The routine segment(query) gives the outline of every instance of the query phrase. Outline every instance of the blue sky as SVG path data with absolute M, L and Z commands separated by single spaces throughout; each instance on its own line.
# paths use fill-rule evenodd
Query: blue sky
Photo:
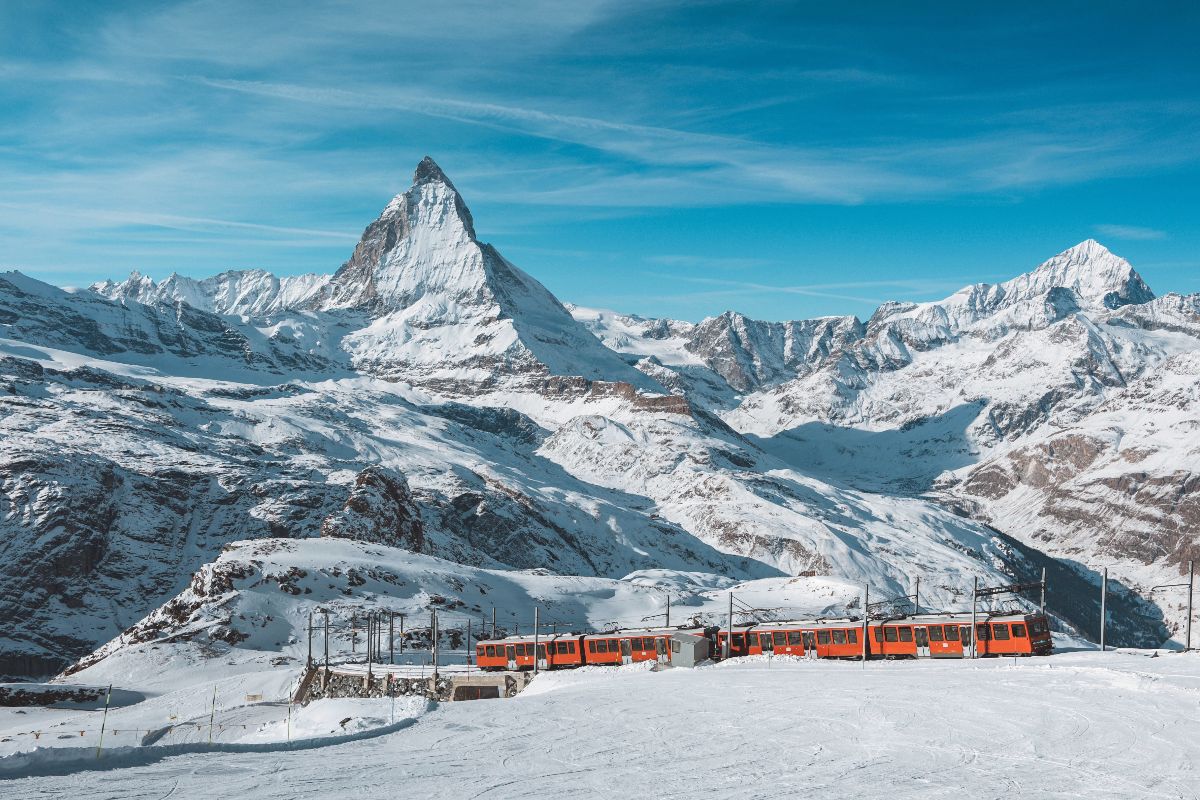
M 391 195 L 406 188 L 417 160 L 432 154 L 472 207 L 479 234 L 566 301 L 695 320 L 731 308 L 768 320 L 871 311 L 883 299 L 937 299 L 970 282 L 1003 280 L 1090 236 L 1131 260 L 1158 293 L 1200 291 L 1200 61 L 1194 38 L 1200 22 L 1198 3 L 1011 3 L 974 11 L 975 4 L 492 2 L 41 2 L 0 3 L 0 268 L 16 268 L 59 285 L 81 285 L 135 269 L 158 278 L 175 271 L 199 277 L 230 268 L 264 268 L 283 274 L 334 271 Z

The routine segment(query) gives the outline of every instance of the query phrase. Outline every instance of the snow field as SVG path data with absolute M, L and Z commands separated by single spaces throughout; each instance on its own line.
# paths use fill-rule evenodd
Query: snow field
M 322 748 L 320 752 L 190 753 L 127 769 L 13 780 L 5 787 L 7 797 L 160 797 L 169 793 L 186 797 L 379 796 L 397 791 L 424 798 L 540 798 L 558 795 L 611 798 L 645 790 L 659 797 L 768 797 L 796 795 L 866 798 L 1017 797 L 1062 798 L 1196 797 L 1200 790 L 1197 704 L 1200 700 L 1200 657 L 1180 655 L 1151 658 L 1139 651 L 1098 653 L 1091 650 L 1038 659 L 854 663 L 756 659 L 691 670 L 594 670 L 542 675 L 517 699 L 445 704 L 394 734 Z

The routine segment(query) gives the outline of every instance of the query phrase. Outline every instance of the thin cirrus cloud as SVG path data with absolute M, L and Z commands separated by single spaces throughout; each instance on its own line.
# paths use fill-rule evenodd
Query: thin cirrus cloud
M 1153 228 L 1119 224 L 1099 224 L 1095 226 L 1095 231 L 1101 235 L 1118 239 L 1145 241 L 1159 240 L 1167 238 L 1166 231 Z

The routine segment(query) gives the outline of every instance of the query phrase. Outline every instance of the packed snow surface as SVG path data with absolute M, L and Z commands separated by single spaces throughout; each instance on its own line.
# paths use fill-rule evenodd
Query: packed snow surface
M 193 752 L 121 766 L 121 760 L 87 764 L 84 772 L 13 779 L 4 786 L 6 797 L 189 798 L 325 797 L 402 795 L 423 798 L 623 797 L 630 786 L 651 787 L 656 797 L 745 798 L 795 795 L 864 798 L 1018 797 L 1071 798 L 1197 797 L 1200 777 L 1193 767 L 1200 755 L 1195 712 L 1200 693 L 1200 656 L 1176 654 L 1153 658 L 1145 651 L 1099 653 L 1093 650 L 1033 659 L 854 663 L 752 658 L 694 670 L 594 669 L 542 675 L 516 699 L 443 704 L 395 732 L 302 752 Z M 353 716 L 387 718 L 387 701 L 358 701 Z M 331 722 L 341 711 L 313 706 L 306 714 Z

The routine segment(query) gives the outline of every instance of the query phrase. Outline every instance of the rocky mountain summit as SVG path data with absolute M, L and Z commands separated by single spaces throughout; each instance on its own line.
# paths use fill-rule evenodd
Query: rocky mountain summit
M 647 319 L 565 305 L 476 236 L 476 222 L 452 182 L 427 158 L 333 275 L 278 278 L 260 270 L 99 283 L 87 290 L 62 290 L 13 272 L 0 278 L 0 673 L 43 675 L 113 639 L 117 648 L 152 610 L 161 617 L 230 541 L 346 539 L 464 570 L 529 570 L 618 581 L 658 569 L 686 575 L 686 585 L 778 580 L 803 595 L 807 580 L 871 586 L 872 596 L 906 595 L 917 576 L 929 607 L 959 607 L 973 576 L 996 584 L 1053 570 L 1063 624 L 1094 630 L 1088 583 L 1101 562 L 1117 577 L 1115 640 L 1157 644 L 1180 628 L 1176 606 L 1137 592 L 1173 577 L 1195 548 L 1199 302 L 1197 296 L 1156 298 L 1129 264 L 1094 242 L 1084 242 L 1012 281 L 966 288 L 940 303 L 887 303 L 866 322 L 850 317 L 763 323 L 732 312 L 697 323 Z

